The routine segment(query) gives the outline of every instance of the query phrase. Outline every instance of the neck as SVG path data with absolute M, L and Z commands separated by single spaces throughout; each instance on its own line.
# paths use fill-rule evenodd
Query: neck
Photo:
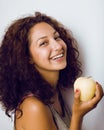
M 59 73 L 55 72 L 57 73 L 50 73 L 45 75 L 44 77 L 47 82 L 51 84 L 51 86 L 56 87 L 57 85 L 57 84 L 59 77 Z
M 59 71 L 46 71 L 42 70 L 44 71 L 39 71 L 40 73 L 43 77 L 51 86 L 56 87 L 57 85 L 57 84 L 59 77 Z

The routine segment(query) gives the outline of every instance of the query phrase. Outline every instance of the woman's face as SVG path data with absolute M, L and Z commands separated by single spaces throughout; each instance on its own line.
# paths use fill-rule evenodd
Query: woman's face
M 48 24 L 44 22 L 42 22 L 35 25 L 31 28 L 29 36 L 30 42 L 29 51 L 30 49 L 30 54 L 32 58 L 32 62 L 34 62 L 35 66 L 40 72 L 43 71 L 58 71 L 65 68 L 67 63 L 66 62 L 66 58 L 67 48 L 65 42 L 61 39 L 59 34 L 53 27 Z

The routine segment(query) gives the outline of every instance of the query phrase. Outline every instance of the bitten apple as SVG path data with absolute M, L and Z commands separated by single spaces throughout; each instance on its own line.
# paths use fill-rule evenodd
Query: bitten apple
M 81 93 L 80 100 L 83 101 L 87 101 L 94 97 L 96 89 L 96 83 L 92 78 L 88 77 L 80 77 L 76 79 L 74 83 L 74 91 L 76 91 L 76 89 L 79 89 Z

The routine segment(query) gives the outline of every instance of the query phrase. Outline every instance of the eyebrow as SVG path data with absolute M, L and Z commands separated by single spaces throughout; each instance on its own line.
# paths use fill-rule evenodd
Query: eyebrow
M 43 36 L 38 39 L 37 39 L 36 43 L 37 42 L 41 39 L 43 39 L 47 37 L 48 36 Z M 54 36 L 57 32 L 58 33 L 56 30 L 53 32 Z

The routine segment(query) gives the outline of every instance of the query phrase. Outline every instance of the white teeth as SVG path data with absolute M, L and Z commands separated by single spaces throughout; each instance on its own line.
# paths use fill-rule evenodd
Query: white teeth
M 59 58 L 63 56 L 63 54 L 59 54 L 61 55 L 58 55 L 52 58 L 52 60 L 58 59 Z

